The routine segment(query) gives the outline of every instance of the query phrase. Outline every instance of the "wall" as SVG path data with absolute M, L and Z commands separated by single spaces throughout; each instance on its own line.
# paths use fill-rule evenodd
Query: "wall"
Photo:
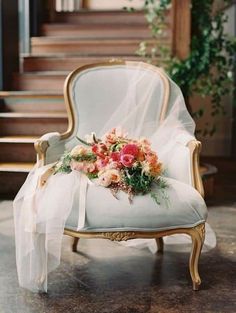
M 201 140 L 203 145 L 202 154 L 208 156 L 230 156 L 232 151 L 233 138 L 232 137 L 232 130 L 235 125 L 233 127 L 233 94 L 232 96 L 228 96 L 223 99 L 225 106 L 227 112 L 225 116 L 220 115 L 216 120 L 217 132 L 213 136 L 209 137 L 205 137 L 199 136 L 199 140 Z M 227 23 L 225 26 L 225 32 L 231 35 L 236 35 L 235 28 L 236 5 L 233 5 L 227 9 L 226 12 L 229 18 Z M 203 103 L 209 103 L 209 99 L 203 99 L 195 97 L 192 101 L 192 106 L 197 107 L 205 104 Z M 209 112 L 206 112 L 206 114 L 202 120 L 198 122 L 198 128 L 203 128 L 206 122 L 211 122 L 212 118 Z

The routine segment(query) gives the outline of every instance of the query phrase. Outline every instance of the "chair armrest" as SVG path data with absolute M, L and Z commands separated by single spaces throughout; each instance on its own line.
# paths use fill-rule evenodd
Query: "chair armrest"
M 188 149 L 189 147 L 190 157 L 190 165 L 192 180 L 192 184 L 195 189 L 200 193 L 203 198 L 204 196 L 204 190 L 202 180 L 200 173 L 199 159 L 200 155 L 201 147 L 201 142 L 194 139 L 190 141 L 189 141 L 187 145 Z
M 66 146 L 73 140 L 73 137 L 63 138 L 62 134 L 61 134 L 57 132 L 51 132 L 53 133 L 49 133 L 45 134 L 36 141 L 34 145 L 37 155 L 37 160 L 38 166 L 42 166 L 47 164 L 52 163 L 58 160 L 64 152 L 66 150 Z
M 204 192 L 203 188 L 202 181 L 199 169 L 199 156 L 201 148 L 201 143 L 192 136 L 186 133 L 181 133 L 175 137 L 175 144 L 169 153 L 169 155 L 166 161 L 167 175 L 171 178 L 178 180 L 191 185 L 204 197 Z

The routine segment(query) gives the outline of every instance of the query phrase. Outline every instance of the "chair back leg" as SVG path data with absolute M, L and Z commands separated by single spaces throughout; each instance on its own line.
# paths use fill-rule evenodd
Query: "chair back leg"
M 158 248 L 157 252 L 159 253 L 163 253 L 164 247 L 164 242 L 162 237 L 158 238 L 156 238 L 157 248 Z
M 72 250 L 73 252 L 77 252 L 77 246 L 79 239 L 78 237 L 74 237 L 73 239 Z

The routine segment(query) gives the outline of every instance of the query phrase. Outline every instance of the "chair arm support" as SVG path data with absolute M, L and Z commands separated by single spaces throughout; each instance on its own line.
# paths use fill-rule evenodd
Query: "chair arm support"
M 191 172 L 193 187 L 200 193 L 203 198 L 204 196 L 204 190 L 202 182 L 202 179 L 200 174 L 199 159 L 201 148 L 201 142 L 194 139 L 187 143 L 187 147 L 189 148 L 190 154 L 190 162 Z
M 37 162 L 39 166 L 42 166 L 46 164 L 46 154 L 49 147 L 55 147 L 61 143 L 62 139 L 62 137 L 60 133 L 56 132 L 53 132 L 42 135 L 37 141 L 36 141 L 34 145 L 37 155 Z

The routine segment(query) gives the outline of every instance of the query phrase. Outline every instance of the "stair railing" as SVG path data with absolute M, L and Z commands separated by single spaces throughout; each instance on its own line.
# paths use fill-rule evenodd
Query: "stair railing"
M 76 12 L 80 10 L 83 6 L 83 1 L 81 0 L 55 0 L 55 10 L 58 12 Z
M 28 0 L 21 0 L 18 5 L 19 19 L 19 33 L 20 49 L 20 53 L 22 53 L 26 54 L 30 53 L 30 1 Z

